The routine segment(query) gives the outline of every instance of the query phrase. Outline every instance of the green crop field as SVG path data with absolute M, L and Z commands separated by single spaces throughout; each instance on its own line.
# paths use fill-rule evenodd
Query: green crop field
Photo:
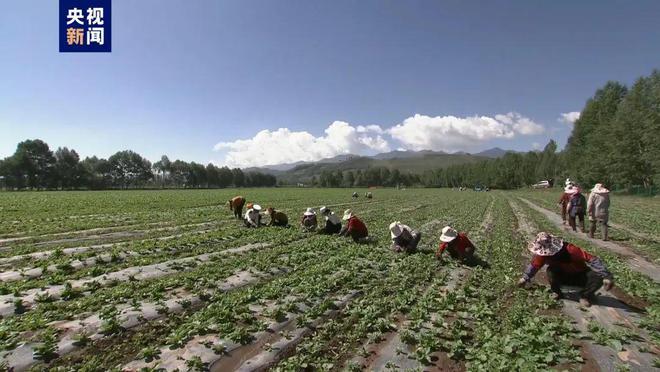
M 374 198 L 351 198 L 352 189 L 229 189 L 73 192 L 0 192 L 0 370 L 106 371 L 111 370 L 284 370 L 533 370 L 553 368 L 563 370 L 649 370 L 660 366 L 660 289 L 653 270 L 658 252 L 660 208 L 657 200 L 613 196 L 614 244 L 630 251 L 630 256 L 580 236 L 571 235 L 526 201 L 554 212 L 557 195 L 546 191 L 478 192 L 443 189 L 373 189 Z M 616 287 L 600 304 L 574 311 L 574 301 L 553 301 L 541 274 L 529 288 L 519 288 L 515 285 L 528 259 L 527 240 L 540 229 L 560 234 L 601 257 L 615 275 Z M 376 242 L 358 245 L 349 239 L 302 232 L 296 224 L 306 207 L 330 206 L 338 215 L 349 207 L 364 220 Z M 442 262 L 435 258 L 441 228 L 447 224 L 467 232 L 490 267 L 467 267 L 447 258 Z M 225 201 L 238 194 L 265 207 L 272 206 L 288 214 L 291 228 L 246 229 L 230 212 Z M 419 253 L 407 255 L 391 252 L 388 225 L 396 219 L 423 232 Z M 637 254 L 647 260 L 638 265 Z M 616 322 L 606 319 L 615 312 Z

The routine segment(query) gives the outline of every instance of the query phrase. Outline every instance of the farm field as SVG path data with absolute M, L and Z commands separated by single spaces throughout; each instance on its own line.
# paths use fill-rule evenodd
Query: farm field
M 552 301 L 542 272 L 526 290 L 515 286 L 528 260 L 527 240 L 540 229 L 565 235 L 565 231 L 520 198 L 554 211 L 558 194 L 547 192 L 462 192 L 446 189 L 373 189 L 374 199 L 351 198 L 351 189 L 232 189 L 76 192 L 0 192 L 0 369 L 73 371 L 204 370 L 451 370 L 653 370 L 660 366 L 660 285 L 621 253 L 583 239 L 566 235 L 571 241 L 600 256 L 614 274 L 617 286 L 609 294 L 601 290 L 602 301 L 587 309 L 577 307 L 574 300 Z M 613 231 L 614 242 L 644 254 L 644 267 L 655 268 L 660 204 L 652 199 L 613 197 L 612 221 L 624 227 Z M 375 244 L 357 244 L 348 239 L 301 232 L 295 224 L 306 207 L 328 206 L 339 215 L 349 207 L 366 222 Z M 239 193 L 253 202 L 286 212 L 293 227 L 248 229 L 233 217 L 224 202 Z M 468 267 L 446 259 L 442 263 L 435 258 L 440 232 L 447 223 L 468 234 L 489 267 Z M 390 251 L 388 223 L 397 220 L 423 232 L 418 254 L 397 254 Z

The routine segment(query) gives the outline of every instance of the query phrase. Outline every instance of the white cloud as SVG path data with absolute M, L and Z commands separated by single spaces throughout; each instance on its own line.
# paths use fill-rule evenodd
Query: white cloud
M 542 146 L 539 142 L 533 142 L 532 145 L 532 149 L 535 150 L 540 150 Z
M 335 121 L 326 128 L 323 135 L 317 137 L 306 131 L 292 131 L 287 128 L 280 128 L 276 130 L 262 130 L 251 138 L 219 143 L 213 149 L 224 153 L 224 160 L 217 163 L 233 167 L 247 167 L 289 163 L 300 161 L 315 161 L 343 154 L 352 154 L 363 155 L 390 151 L 394 148 L 401 150 L 469 151 L 474 150 L 484 143 L 494 139 L 511 139 L 520 135 L 526 136 L 544 133 L 544 127 L 530 119 L 514 112 L 491 117 L 487 116 L 464 117 L 446 116 L 431 117 L 417 114 L 390 128 L 384 128 L 378 125 L 356 126 L 340 121 Z
M 385 152 L 390 151 L 389 143 L 381 136 L 383 132 L 382 128 L 376 125 L 362 126 L 355 127 L 345 122 L 335 121 L 325 130 L 324 136 L 316 137 L 305 131 L 294 132 L 286 128 L 280 128 L 274 131 L 266 130 L 259 131 L 252 139 L 241 139 L 230 142 L 220 142 L 214 146 L 214 150 L 219 151 L 227 150 L 223 164 L 233 167 L 247 167 L 273 164 L 290 163 L 300 161 L 314 161 L 343 154 L 364 154 L 370 152 Z
M 575 112 L 561 113 L 560 116 L 559 121 L 570 125 L 574 123 L 580 116 L 580 112 L 574 111 Z
M 426 150 L 447 151 L 468 150 L 483 142 L 494 139 L 510 139 L 518 135 L 533 135 L 544 132 L 544 127 L 528 118 L 514 112 L 493 117 L 485 116 L 478 116 L 461 118 L 453 116 L 442 116 L 431 117 L 417 114 L 406 119 L 401 123 L 388 130 L 392 137 L 400 142 L 407 148 L 414 150 Z

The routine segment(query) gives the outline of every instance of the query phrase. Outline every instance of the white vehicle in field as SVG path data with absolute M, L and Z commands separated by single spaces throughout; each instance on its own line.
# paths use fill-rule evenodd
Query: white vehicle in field
M 549 188 L 550 186 L 550 182 L 546 180 L 544 180 L 532 185 L 532 188 L 538 189 L 543 188 Z

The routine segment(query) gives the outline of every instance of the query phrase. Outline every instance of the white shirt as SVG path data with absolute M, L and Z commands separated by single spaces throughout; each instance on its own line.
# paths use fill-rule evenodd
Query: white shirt
M 245 219 L 250 223 L 255 226 L 258 225 L 260 214 L 259 212 L 253 209 L 248 209 L 245 215 Z
M 333 212 L 331 212 L 331 213 L 325 216 L 326 221 L 329 221 L 331 224 L 336 225 L 340 223 L 341 222 L 338 216 Z

